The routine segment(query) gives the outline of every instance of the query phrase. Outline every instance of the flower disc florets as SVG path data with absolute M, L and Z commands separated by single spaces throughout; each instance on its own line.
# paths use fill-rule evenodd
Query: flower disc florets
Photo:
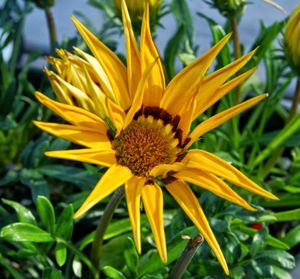
M 172 125 L 167 125 L 160 119 L 156 119 L 151 115 L 146 116 L 142 115 L 131 122 L 129 126 L 121 132 L 119 136 L 113 141 L 113 146 L 116 152 L 116 157 L 119 164 L 126 166 L 131 170 L 134 175 L 148 177 L 151 169 L 160 164 L 168 164 L 175 161 L 178 151 L 177 147 L 178 143 L 178 139 L 175 138 L 175 134 L 172 130 Z

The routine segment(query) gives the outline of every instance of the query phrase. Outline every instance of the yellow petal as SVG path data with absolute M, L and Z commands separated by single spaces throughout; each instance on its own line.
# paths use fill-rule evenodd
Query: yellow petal
M 133 233 L 135 243 L 138 253 L 141 254 L 141 242 L 140 221 L 140 200 L 142 189 L 145 183 L 146 179 L 147 178 L 134 176 L 125 183 L 125 189 L 127 205 Z
M 197 199 L 187 184 L 182 181 L 178 181 L 178 180 L 166 185 L 167 189 L 187 215 L 195 225 L 201 233 L 208 243 L 213 250 L 215 254 L 223 268 L 227 276 L 229 273 L 228 267 L 226 261 L 217 241 L 212 231 L 205 215 Z
M 135 92 L 137 88 L 138 84 L 138 82 L 141 76 L 141 72 L 140 55 L 137 45 L 137 44 L 132 27 L 130 17 L 124 0 L 122 2 L 122 12 L 124 31 L 126 46 L 127 69 L 128 83 L 129 89 L 130 99 L 133 100 Z
M 119 104 L 125 109 L 126 109 L 130 106 L 130 102 L 128 90 L 127 77 L 126 72 L 126 68 L 117 56 L 107 47 L 99 40 L 82 24 L 73 16 L 72 19 L 76 27 L 83 38 L 89 47 L 91 51 L 98 60 L 103 68 L 109 80 L 115 95 L 115 101 Z
M 186 147 L 187 148 L 191 146 L 193 142 L 197 141 L 200 136 L 217 127 L 225 122 L 230 119 L 239 114 L 245 110 L 253 106 L 267 97 L 267 94 L 262 94 L 264 95 L 257 96 L 230 108 L 209 118 L 200 124 L 191 132 L 190 136 L 191 140 Z
M 184 167 L 184 164 L 180 162 L 176 162 L 172 164 L 161 164 L 156 166 L 152 168 L 150 172 L 150 176 L 155 177 L 164 177 L 166 176 L 168 172 L 173 171 L 178 171 Z
M 103 148 L 99 148 L 101 149 L 83 149 L 69 150 L 53 151 L 49 151 L 45 152 L 45 155 L 49 157 L 64 159 L 72 160 L 82 162 L 88 163 L 109 167 L 116 163 L 115 152 L 116 151 L 111 150 L 107 151 Z
M 202 171 L 198 169 L 194 169 L 188 168 L 190 169 L 185 169 L 180 171 L 173 176 L 188 182 L 192 183 L 205 189 L 210 191 L 216 195 L 229 201 L 237 204 L 251 211 L 255 211 L 257 210 L 250 205 L 241 197 L 227 185 L 221 180 L 212 174 Z
M 101 131 L 97 131 L 87 128 L 70 125 L 34 121 L 33 123 L 38 127 L 43 130 L 53 135 L 70 141 L 77 144 L 92 148 L 97 148 L 100 146 L 105 146 L 109 150 L 111 150 L 111 145 L 109 140 L 105 132 L 101 134 Z
M 157 60 L 151 73 L 149 78 L 143 103 L 146 106 L 158 106 L 164 91 L 165 85 L 165 80 L 163 67 L 156 47 L 153 41 L 150 28 L 149 7 L 149 2 L 146 3 L 142 25 L 141 37 L 140 41 L 141 49 L 141 66 L 142 74 L 152 65 L 155 60 Z
M 108 110 L 110 119 L 113 123 L 117 131 L 115 136 L 118 136 L 122 129 L 124 125 L 124 122 L 126 115 L 123 109 L 118 105 L 112 101 L 108 98 L 106 100 L 107 111 Z
M 190 150 L 186 156 L 183 160 L 187 167 L 199 169 L 203 171 L 212 173 L 225 179 L 247 190 L 267 198 L 273 199 L 277 200 L 278 198 L 271 193 L 265 190 L 258 185 L 233 166 L 224 160 L 210 153 L 203 150 Z
M 207 87 L 203 93 L 200 89 L 199 92 L 196 96 L 197 104 L 197 106 L 194 112 L 193 119 L 193 120 L 203 113 L 205 111 L 219 100 L 225 95 L 236 87 L 240 84 L 250 76 L 257 70 L 257 67 L 254 68 L 244 73 L 229 81 L 217 89 L 216 91 L 212 90 L 208 87 Z
M 119 187 L 128 181 L 133 175 L 130 170 L 126 167 L 118 165 L 112 165 L 102 177 L 82 205 L 77 211 L 74 216 L 74 218 L 77 218 L 86 212 L 95 205 L 103 199 L 109 195 Z
M 179 111 L 183 104 L 195 93 L 198 85 L 208 68 L 210 66 L 217 55 L 228 41 L 231 34 L 228 34 L 214 46 L 202 56 L 194 62 L 185 68 L 181 71 L 171 80 L 166 89 L 163 97 L 160 103 L 160 107 L 166 110 L 170 113 L 174 115 Z
M 163 262 L 166 263 L 167 261 L 167 257 L 166 242 L 164 229 L 163 210 L 163 196 L 161 188 L 155 184 L 151 185 L 145 185 L 142 189 L 142 194 L 143 204 L 149 221 L 156 245 L 157 245 L 158 252 Z
M 159 59 L 156 59 L 143 74 L 139 82 L 138 87 L 136 92 L 131 106 L 126 116 L 123 129 L 124 129 L 129 125 L 133 118 L 136 112 L 142 107 L 144 94 L 145 94 L 145 88 L 148 80 L 158 60 Z
M 52 100 L 40 92 L 36 92 L 35 95 L 38 100 L 44 105 L 50 109 L 58 115 L 70 123 L 74 125 L 88 128 L 93 129 L 96 131 L 105 131 L 108 129 L 106 123 L 100 118 L 98 116 L 78 107 L 60 103 Z

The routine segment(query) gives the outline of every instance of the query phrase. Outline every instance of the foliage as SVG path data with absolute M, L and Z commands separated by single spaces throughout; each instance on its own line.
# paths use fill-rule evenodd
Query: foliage
M 6 0 L 0 9 L 0 154 L 0 197 L 0 278 L 28 278 L 87 278 L 88 274 L 95 278 L 99 277 L 89 257 L 89 251 L 95 235 L 97 221 L 102 214 L 107 201 L 103 202 L 84 219 L 73 221 L 73 209 L 78 207 L 103 173 L 103 169 L 85 164 L 72 163 L 45 157 L 44 151 L 68 149 L 70 143 L 41 133 L 32 125 L 32 120 L 47 120 L 56 118 L 37 103 L 33 94 L 35 90 L 42 90 L 52 96 L 50 85 L 41 71 L 36 71 L 32 64 L 44 54 L 37 51 L 28 52 L 25 58 L 22 47 L 22 34 L 26 18 L 36 7 L 29 1 Z M 300 233 L 300 155 L 299 136 L 300 121 L 299 113 L 292 115 L 282 104 L 287 88 L 297 75 L 288 65 L 279 42 L 285 22 L 277 22 L 267 27 L 262 21 L 259 32 L 253 40 L 252 46 L 244 46 L 245 52 L 260 46 L 253 60 L 244 67 L 243 72 L 256 65 L 264 65 L 265 70 L 263 79 L 256 76 L 245 82 L 240 90 L 242 99 L 257 93 L 268 92 L 269 98 L 244 115 L 236 118 L 207 135 L 192 147 L 210 151 L 232 163 L 250 177 L 279 197 L 278 201 L 264 200 L 248 194 L 247 199 L 254 206 L 260 205 L 258 213 L 253 213 L 228 203 L 205 191 L 194 189 L 210 222 L 227 260 L 231 271 L 229 278 L 292 278 L 288 271 L 295 267 L 295 256 L 299 255 Z M 183 235 L 194 237 L 198 232 L 174 202 L 167 196 L 165 200 L 165 220 L 168 243 L 168 264 L 163 265 L 156 251 L 145 215 L 141 216 L 143 251 L 141 257 L 137 253 L 132 238 L 130 223 L 123 200 L 105 234 L 102 252 L 101 273 L 107 278 L 139 278 L 143 279 L 158 278 L 167 278 L 187 243 Z M 187 1 L 172 0 L 164 2 L 152 27 L 158 35 L 162 25 L 161 18 L 167 14 L 176 20 L 177 28 L 167 43 L 163 56 L 166 73 L 169 79 L 175 76 L 178 69 L 192 63 L 197 55 L 199 45 L 195 44 L 193 18 Z M 223 271 L 208 246 L 204 243 L 193 258 L 183 278 L 225 278 Z M 106 15 L 107 20 L 102 27 L 93 28 L 114 51 L 117 47 L 122 25 L 110 1 L 88 0 L 91 5 Z M 196 15 L 205 18 L 211 33 L 210 41 L 216 43 L 230 30 L 229 17 L 223 26 L 200 12 Z M 195 121 L 195 125 L 216 112 L 223 110 L 236 102 L 236 90 L 220 101 Z M 220 68 L 233 60 L 233 48 L 227 44 L 217 58 L 215 69 Z M 78 40 L 68 38 L 63 44 L 67 48 Z M 12 45 L 12 54 L 4 58 L 4 49 Z M 87 16 L 80 15 L 91 25 Z

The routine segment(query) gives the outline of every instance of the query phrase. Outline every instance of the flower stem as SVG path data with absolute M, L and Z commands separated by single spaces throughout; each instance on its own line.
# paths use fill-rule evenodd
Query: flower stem
M 237 19 L 234 17 L 230 19 L 230 23 L 232 32 L 232 36 L 234 49 L 234 54 L 235 60 L 241 57 L 241 49 L 239 37 L 238 26 Z M 240 101 L 241 85 L 238 85 L 236 88 L 236 103 L 239 103 Z
M 101 251 L 103 243 L 103 238 L 106 230 L 112 218 L 114 212 L 124 195 L 124 186 L 120 186 L 114 193 L 112 197 L 106 207 L 97 227 L 95 237 L 93 241 L 91 252 L 91 260 L 93 264 L 98 271 L 100 271 L 100 261 Z
M 171 273 L 169 278 L 172 279 L 180 279 L 186 270 L 189 264 L 197 250 L 200 247 L 204 240 L 201 234 L 199 234 L 193 239 L 189 239 L 189 241 L 183 252 L 180 257 L 177 261 Z
M 47 21 L 49 36 L 50 42 L 51 52 L 54 50 L 56 42 L 57 42 L 57 34 L 53 14 L 50 8 L 46 8 L 44 9 Z
M 260 174 L 261 178 L 265 178 L 266 177 L 282 155 L 284 151 L 284 147 L 280 147 L 273 151 L 272 155 L 266 163 L 264 167 L 261 171 Z M 300 101 L 300 78 L 298 78 L 297 81 L 295 91 L 292 102 L 292 105 L 286 123 L 287 124 L 291 121 L 297 112 L 297 108 Z

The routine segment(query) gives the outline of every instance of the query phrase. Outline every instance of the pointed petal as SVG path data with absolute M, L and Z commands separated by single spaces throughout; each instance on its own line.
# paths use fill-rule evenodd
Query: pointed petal
M 212 231 L 205 215 L 197 199 L 188 185 L 182 181 L 178 181 L 178 180 L 166 185 L 167 189 L 187 215 L 195 225 L 201 233 L 208 243 L 213 250 L 215 254 L 223 268 L 227 276 L 229 273 L 228 267 L 226 261 L 217 241 Z
M 111 144 L 105 132 L 103 133 L 87 128 L 70 125 L 34 121 L 33 123 L 38 127 L 43 130 L 53 135 L 70 141 L 77 144 L 92 148 L 97 148 L 101 146 L 106 146 L 107 150 L 111 150 Z
M 230 108 L 209 118 L 200 124 L 191 132 L 190 136 L 191 140 L 188 144 L 186 148 L 190 147 L 191 146 L 193 142 L 197 141 L 200 136 L 217 127 L 225 122 L 230 119 L 239 114 L 245 110 L 253 106 L 267 97 L 267 94 L 262 94 L 264 95 L 257 96 Z
M 203 113 L 205 111 L 219 100 L 225 95 L 236 87 L 240 84 L 250 76 L 257 70 L 257 67 L 254 68 L 244 73 L 229 81 L 214 91 L 210 88 L 208 87 L 204 89 L 205 92 L 202 91 L 203 89 L 198 92 L 196 96 L 197 103 L 197 107 L 194 112 L 193 119 L 193 120 Z
M 135 113 L 142 107 L 144 94 L 145 94 L 145 90 L 147 82 L 158 60 L 157 58 L 142 75 L 142 76 L 139 82 L 138 87 L 136 92 L 131 106 L 126 116 L 123 129 L 125 129 L 130 123 L 134 117 Z
M 133 100 L 141 75 L 141 69 L 140 54 L 138 49 L 137 44 L 132 27 L 130 17 L 124 0 L 120 3 L 122 4 L 122 14 L 124 30 L 125 39 L 126 45 L 127 69 L 128 83 L 129 89 L 130 99 Z
M 196 169 L 187 168 L 178 172 L 178 173 L 174 174 L 174 178 L 175 177 L 188 182 L 192 183 L 202 188 L 210 191 L 216 195 L 227 200 L 231 202 L 239 205 L 250 211 L 256 211 L 256 209 L 249 205 L 247 201 L 245 200 L 234 191 L 226 184 L 221 180 L 212 174 Z
M 181 71 L 171 80 L 166 89 L 163 97 L 159 106 L 166 110 L 170 113 L 176 115 L 176 112 L 179 111 L 183 103 L 185 103 L 185 100 L 192 96 L 195 92 L 199 83 L 202 79 L 209 66 L 210 66 L 217 55 L 228 41 L 231 34 L 228 34 L 214 46 L 202 56 L 194 62 L 185 68 Z
M 116 163 L 115 152 L 116 151 L 111 150 L 109 151 L 103 150 L 104 148 L 102 149 L 83 149 L 69 150 L 53 151 L 49 151 L 45 152 L 45 155 L 49 157 L 56 158 L 71 160 L 88 163 L 109 167 Z
M 156 47 L 153 41 L 150 28 L 149 7 L 149 2 L 146 1 L 146 3 L 142 25 L 141 37 L 140 41 L 141 55 L 141 68 L 142 74 L 151 66 L 156 59 L 158 61 L 156 62 L 153 71 L 152 70 L 148 81 L 143 103 L 146 106 L 158 106 L 164 91 L 165 85 L 165 80 L 163 67 Z
M 167 261 L 167 257 L 166 242 L 164 229 L 163 210 L 163 196 L 161 188 L 155 184 L 151 185 L 145 185 L 142 189 L 142 197 L 145 210 L 149 221 L 156 245 L 157 245 L 158 252 L 163 262 L 166 263 Z
M 132 178 L 128 180 L 125 184 L 125 189 L 127 205 L 133 233 L 135 243 L 138 253 L 141 254 L 141 242 L 140 221 L 140 199 L 142 191 L 142 187 L 143 187 L 146 181 L 146 178 L 142 177 L 133 176 Z
M 123 109 L 118 105 L 112 101 L 108 98 L 107 97 L 106 102 L 107 109 L 109 113 L 109 117 L 113 123 L 115 128 L 116 128 L 117 132 L 115 136 L 118 136 L 122 129 L 124 125 L 124 122 L 126 115 Z
M 119 187 L 128 181 L 133 175 L 130 170 L 126 167 L 118 165 L 112 165 L 102 177 L 82 205 L 77 211 L 74 216 L 74 218 L 77 218 L 86 212 L 95 205 L 103 199 L 109 195 Z
M 83 38 L 89 47 L 91 51 L 98 60 L 103 68 L 109 80 L 113 90 L 115 94 L 115 101 L 119 104 L 125 109 L 126 109 L 130 106 L 130 102 L 128 90 L 127 79 L 126 68 L 117 56 L 107 47 L 99 40 L 81 23 L 73 16 L 72 19 L 76 27 Z
M 176 162 L 172 164 L 161 164 L 156 166 L 152 168 L 150 172 L 150 176 L 155 177 L 161 177 L 165 178 L 168 173 L 168 172 L 173 171 L 178 171 L 184 167 L 184 164 L 180 162 Z
M 190 150 L 186 156 L 182 161 L 190 168 L 195 168 L 201 170 L 205 172 L 209 172 L 213 174 L 223 178 L 249 191 L 267 198 L 273 199 L 277 200 L 278 198 L 271 193 L 265 190 L 250 179 L 237 169 L 230 164 L 224 160 L 210 153 L 203 150 Z
M 74 125 L 88 128 L 93 129 L 96 131 L 105 131 L 108 129 L 106 123 L 96 115 L 78 107 L 64 104 L 54 101 L 47 97 L 43 94 L 39 92 L 36 92 L 35 95 L 38 100 L 44 105 L 50 109 L 58 115 L 70 123 Z

